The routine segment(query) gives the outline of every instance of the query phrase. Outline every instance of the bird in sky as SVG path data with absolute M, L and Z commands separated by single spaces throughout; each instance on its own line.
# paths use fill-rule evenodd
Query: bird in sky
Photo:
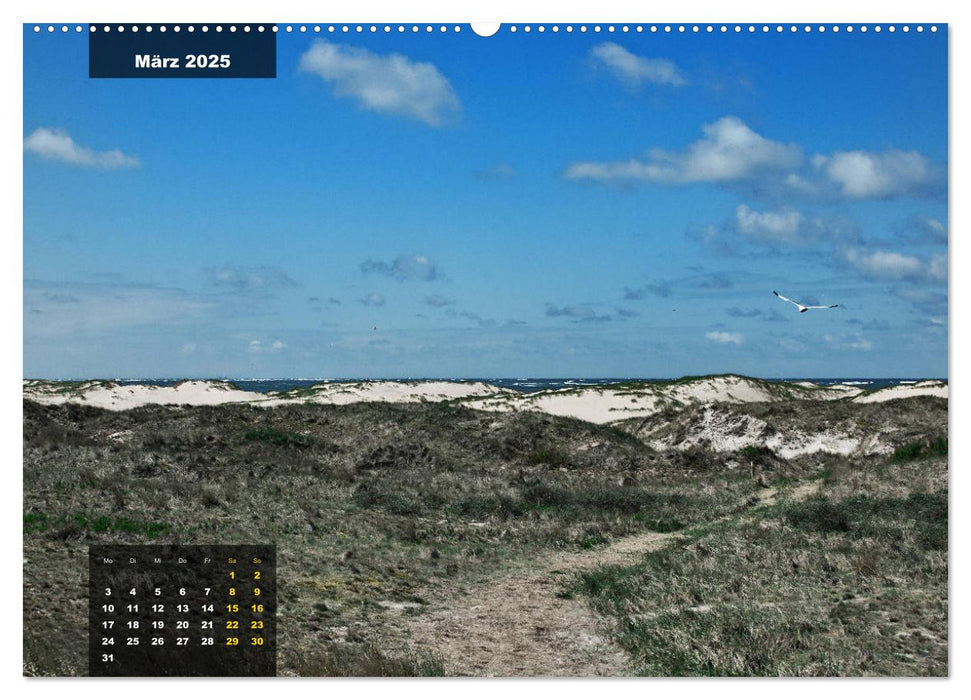
M 773 290 L 773 294 L 780 299 L 796 306 L 801 314 L 811 309 L 827 309 L 839 307 L 839 304 L 827 305 L 804 305 L 798 302 L 788 298 L 778 293 L 777 291 Z

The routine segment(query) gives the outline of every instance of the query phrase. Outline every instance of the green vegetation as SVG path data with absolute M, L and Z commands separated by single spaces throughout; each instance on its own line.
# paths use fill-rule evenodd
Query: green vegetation
M 90 516 L 83 513 L 68 515 L 49 516 L 45 513 L 33 512 L 24 515 L 24 533 L 48 533 L 52 539 L 83 539 L 87 533 L 126 533 L 143 536 L 149 539 L 153 539 L 169 533 L 172 529 L 172 524 L 164 522 L 149 522 L 130 519 L 118 516 Z
M 460 585 L 471 585 L 552 548 L 573 551 L 600 547 L 617 538 L 646 531 L 672 531 L 728 513 L 750 499 L 754 487 L 747 478 L 726 472 L 713 480 L 711 459 L 703 470 L 684 464 L 680 454 L 660 455 L 622 430 L 532 413 L 508 414 L 479 413 L 455 404 L 250 407 L 246 405 L 168 408 L 153 405 L 120 413 L 73 405 L 49 406 L 24 403 L 24 509 L 25 595 L 29 609 L 43 610 L 25 635 L 25 655 L 32 674 L 86 667 L 83 644 L 85 608 L 49 605 L 51 587 L 73 587 L 72 597 L 83 602 L 86 546 L 99 542 L 201 541 L 214 543 L 273 541 L 280 547 L 280 598 L 288 602 L 279 633 L 281 673 L 300 673 L 316 667 L 337 674 L 378 663 L 365 645 L 387 651 L 390 668 L 404 673 L 405 648 L 387 646 L 401 618 L 376 604 L 384 600 L 442 600 Z M 644 485 L 619 486 L 625 475 L 649 469 L 659 472 Z
M 25 674 L 40 675 L 86 673 L 86 547 L 98 542 L 276 542 L 280 566 L 279 670 L 288 675 L 438 675 L 454 671 L 411 649 L 404 621 L 511 570 L 526 570 L 555 549 L 572 556 L 645 532 L 678 532 L 677 546 L 657 552 L 630 566 L 591 570 L 563 594 L 590 601 L 616 622 L 617 637 L 645 674 L 947 674 L 947 441 L 933 440 L 946 420 L 947 403 L 940 400 L 909 399 L 882 405 L 810 402 L 734 406 L 785 430 L 789 421 L 891 431 L 898 444 L 923 444 L 917 458 L 810 456 L 785 461 L 760 447 L 750 451 L 771 489 L 758 487 L 741 453 L 716 453 L 702 447 L 657 452 L 625 429 L 530 412 L 478 413 L 456 403 L 254 406 L 146 407 L 117 413 L 83 406 L 24 404 L 24 608 L 32 619 L 24 634 Z M 672 409 L 662 418 L 687 435 L 694 413 Z M 821 485 L 821 494 L 802 501 L 789 496 L 810 481 Z M 381 605 L 387 600 L 417 603 L 405 612 Z M 759 500 L 778 489 L 775 504 Z
M 243 434 L 244 440 L 261 442 L 276 445 L 286 445 L 290 444 L 303 447 L 310 444 L 311 440 L 307 435 L 288 432 L 271 427 L 263 427 L 249 430 Z
M 603 567 L 581 574 L 565 594 L 586 596 L 600 612 L 615 619 L 617 639 L 631 655 L 637 674 L 682 676 L 947 675 L 947 491 L 908 491 L 911 473 L 888 466 L 871 474 L 832 472 L 821 493 L 803 501 L 788 499 L 712 526 L 687 532 L 690 540 L 647 555 L 636 565 Z M 947 466 L 929 461 L 924 467 L 939 472 Z
M 910 442 L 896 449 L 893 454 L 894 461 L 907 461 L 921 458 L 926 456 L 933 457 L 947 457 L 948 453 L 948 439 L 939 437 L 929 442 L 920 441 Z

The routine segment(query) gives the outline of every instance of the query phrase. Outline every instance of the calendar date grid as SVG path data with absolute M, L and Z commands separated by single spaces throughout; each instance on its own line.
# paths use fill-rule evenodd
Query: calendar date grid
M 109 551 L 93 547 L 90 554 L 90 586 L 89 669 L 92 675 L 269 675 L 271 666 L 275 674 L 275 551 L 270 546 L 170 546 L 160 545 Z

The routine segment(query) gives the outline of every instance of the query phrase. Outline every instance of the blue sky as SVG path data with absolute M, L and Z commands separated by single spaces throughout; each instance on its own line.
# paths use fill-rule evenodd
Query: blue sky
M 276 80 L 88 80 L 86 35 L 24 35 L 24 375 L 30 377 L 305 377 L 672 376 L 726 371 L 762 376 L 947 376 L 947 32 L 805 34 L 523 33 L 478 38 L 465 27 L 463 33 L 279 35 Z M 842 304 L 840 309 L 802 313 L 772 296 L 773 289 L 806 303 Z

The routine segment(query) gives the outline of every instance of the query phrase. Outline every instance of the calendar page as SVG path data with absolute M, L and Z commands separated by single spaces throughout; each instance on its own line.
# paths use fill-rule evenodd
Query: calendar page
M 323 5 L 289 21 L 107 21 L 59 22 L 39 16 L 23 25 L 23 675 L 70 677 L 880 677 L 949 676 L 949 25 L 944 15 L 915 6 L 908 21 L 772 22 L 726 6 L 708 21 L 622 21 L 445 22 L 335 22 Z

